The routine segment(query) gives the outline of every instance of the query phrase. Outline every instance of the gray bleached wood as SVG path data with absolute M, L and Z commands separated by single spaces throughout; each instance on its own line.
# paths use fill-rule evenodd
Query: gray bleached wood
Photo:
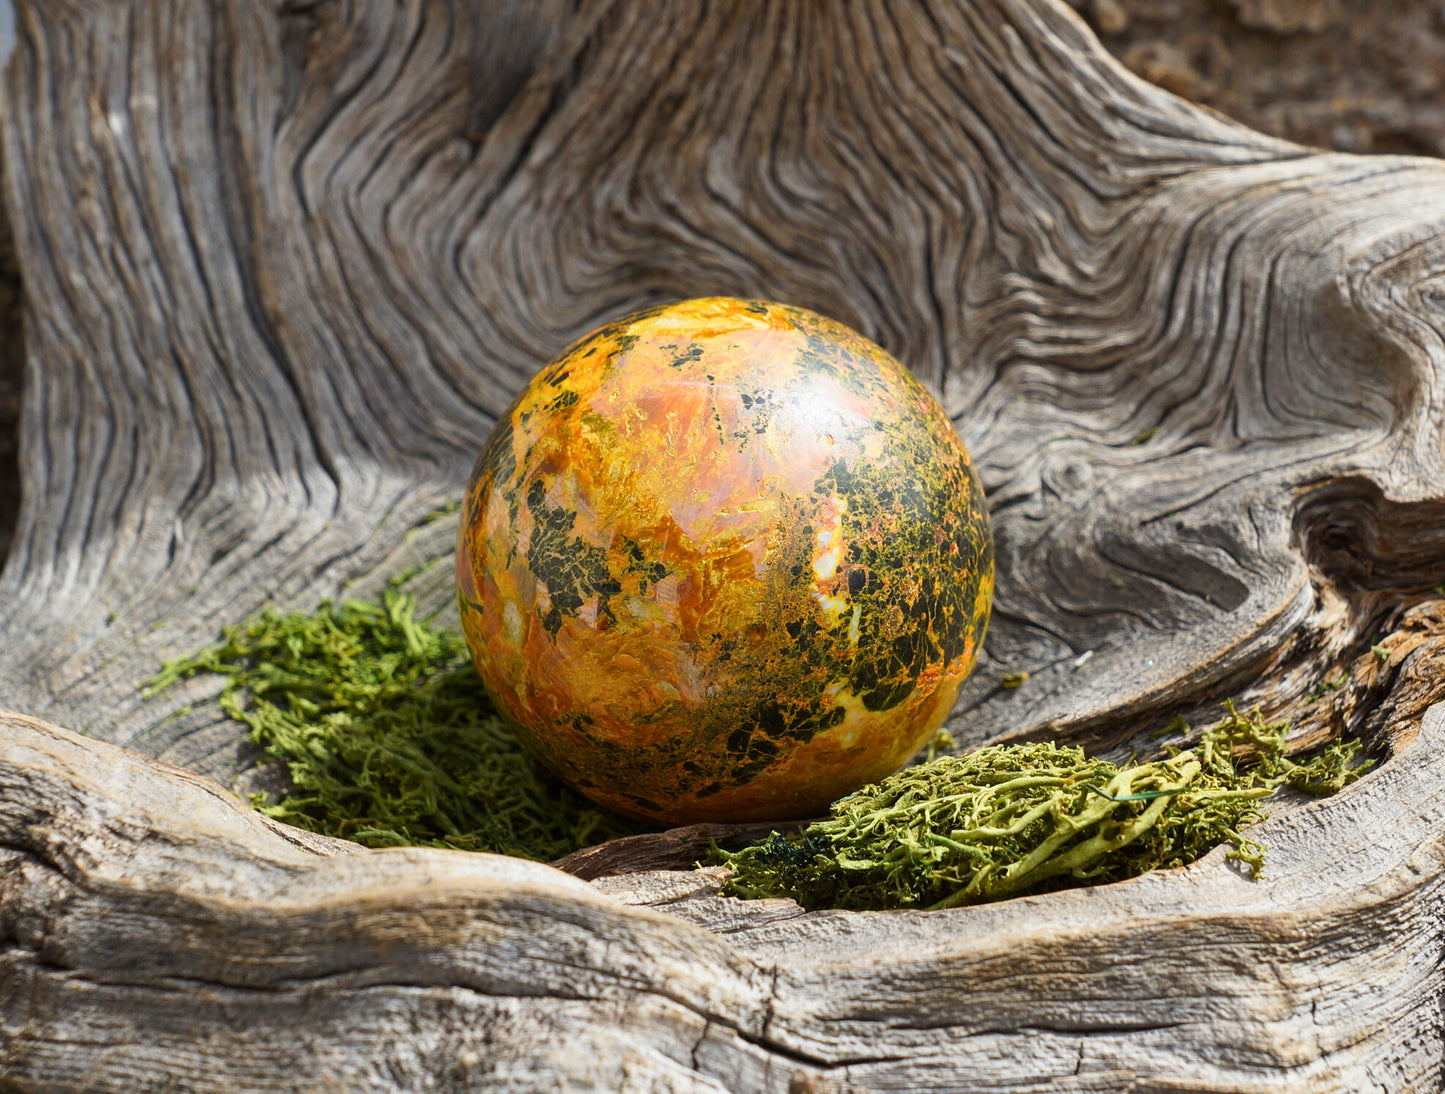
M 157 704 L 138 696 L 160 657 L 190 652 L 263 602 L 305 607 L 388 565 L 426 515 L 454 499 L 495 415 L 537 365 L 599 320 L 659 297 L 728 292 L 791 300 L 846 319 L 889 346 L 942 396 L 975 455 L 990 495 L 999 547 L 999 604 L 986 657 L 953 722 L 969 740 L 1002 734 L 1086 735 L 1185 700 L 1218 700 L 1304 632 L 1338 657 L 1374 619 L 1332 620 L 1309 556 L 1341 507 L 1308 503 L 1344 482 L 1365 483 L 1404 513 L 1441 494 L 1438 305 L 1445 168 L 1428 161 L 1315 154 L 1252 134 L 1140 83 L 1107 60 L 1072 15 L 1044 4 L 668 5 L 656 20 L 621 2 L 570 9 L 483 4 L 467 15 L 444 5 L 127 2 L 29 10 L 9 80 L 11 195 L 31 321 L 24 516 L 2 590 L 0 670 L 9 703 L 227 780 L 253 763 L 199 683 Z M 538 43 L 531 76 L 473 85 L 501 37 Z M 1345 538 L 1387 586 L 1392 566 L 1369 513 Z M 79 39 L 117 43 L 125 65 L 67 48 Z M 1000 693 L 999 672 L 1031 672 L 1030 687 Z M 1438 544 L 1440 522 L 1405 519 L 1413 535 Z
M 1074 15 L 1048 0 L 445 3 L 440 0 L 49 0 L 21 4 L 3 111 L 7 198 L 27 300 L 22 515 L 0 584 L 0 704 L 89 733 L 87 743 L 18 716 L 5 723 L 0 1078 L 34 1089 L 136 1089 L 227 1063 L 231 1087 L 291 1089 L 293 1055 L 351 1089 L 495 1084 L 753 1090 L 933 1082 L 965 1089 L 1164 1089 L 1180 1075 L 1227 1089 L 1432 1089 L 1440 1083 L 1438 775 L 1419 727 L 1445 680 L 1438 594 L 1445 554 L 1445 167 L 1427 160 L 1322 154 L 1260 136 L 1139 82 L 1106 57 Z M 146 702 L 138 689 L 162 658 L 192 652 L 264 602 L 299 609 L 446 555 L 454 525 L 426 517 L 456 498 L 492 421 L 540 363 L 601 320 L 658 299 L 716 293 L 780 298 L 839 317 L 881 341 L 938 393 L 977 459 L 999 543 L 999 598 L 986 654 L 949 724 L 964 741 L 1051 735 L 1105 746 L 1230 696 L 1260 699 L 1321 735 L 1355 728 L 1399 755 L 1345 797 L 1272 821 L 1270 879 L 1251 886 L 1214 858 L 1187 872 L 939 917 L 806 915 L 718 902 L 703 875 L 656 876 L 672 916 L 622 908 L 544 868 L 410 852 L 307 857 L 339 847 L 262 825 L 189 777 L 117 756 L 115 743 L 243 789 L 265 775 L 202 679 Z M 602 888 L 646 904 L 649 881 L 611 879 Z M 442 566 L 417 586 L 432 606 L 449 598 Z M 1351 682 L 1311 704 L 1311 689 L 1348 666 Z M 527 939 L 530 981 L 501 961 Z M 435 897 L 437 920 L 397 910 Z
M 1122 883 L 939 913 L 802 913 L 788 901 L 743 902 L 716 896 L 719 871 L 642 873 L 587 884 L 542 864 L 451 851 L 303 846 L 209 782 L 21 715 L 0 715 L 0 832 L 0 1074 L 22 1090 L 279 1090 L 647 1089 L 756 1091 L 930 1089 L 1038 1091 L 1430 1089 L 1442 1054 L 1438 959 L 1445 802 L 1445 714 L 1437 707 L 1413 745 L 1353 788 L 1259 829 L 1272 854 L 1268 877 L 1251 883 L 1217 851 L 1195 865 Z

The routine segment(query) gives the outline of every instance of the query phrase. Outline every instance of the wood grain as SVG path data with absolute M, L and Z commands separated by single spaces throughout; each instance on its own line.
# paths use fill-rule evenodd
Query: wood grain
M 1191 867 L 1110 885 L 939 913 L 803 913 L 790 901 L 743 902 L 716 896 L 720 871 L 637 873 L 586 884 L 548 866 L 495 856 L 428 850 L 306 847 L 209 782 L 21 715 L 1 715 L 0 800 L 0 1073 L 19 1090 L 179 1088 L 191 1091 L 328 1089 L 999 1090 L 1422 1090 L 1438 1079 L 1442 1051 L 1438 951 L 1445 822 L 1445 716 L 1434 710 L 1413 746 L 1344 793 L 1256 829 L 1270 850 L 1267 876 L 1253 883 L 1217 852 Z
M 598 321 L 659 297 L 728 292 L 790 300 L 848 320 L 892 349 L 945 399 L 986 478 L 1000 553 L 999 606 L 987 655 L 953 723 L 963 737 L 1087 733 L 1185 701 L 1219 701 L 1321 610 L 1301 527 L 1316 491 L 1356 481 L 1407 507 L 1439 488 L 1434 442 L 1439 331 L 1419 318 L 1442 268 L 1438 165 L 1307 153 L 1193 109 L 1119 71 L 1072 16 L 1044 4 L 851 6 L 675 4 L 639 38 L 643 8 L 601 3 L 574 14 L 490 5 L 468 15 L 443 5 L 177 5 L 48 6 L 29 12 L 10 80 L 12 188 L 32 332 L 27 464 L 27 508 L 6 582 L 0 669 L 11 703 L 226 779 L 254 762 L 197 683 L 156 704 L 137 692 L 162 657 L 190 652 L 264 601 L 302 607 L 388 566 L 426 514 L 454 499 L 497 410 L 541 362 Z M 529 78 L 520 49 L 500 86 L 474 84 L 495 37 L 538 42 Z M 70 55 L 79 35 L 125 47 L 121 59 Z M 1324 631 L 1338 648 L 1360 640 L 1360 620 Z M 1000 674 L 1025 671 L 1029 686 L 1002 694 Z M 1383 539 L 1366 523 L 1355 546 Z
M 0 1082 L 34 1090 L 392 1088 L 817 1089 L 1032 1089 L 1427 1090 L 1440 1084 L 1439 714 L 1445 533 L 1445 168 L 1431 160 L 1318 153 L 1256 134 L 1139 81 L 1106 56 L 1077 17 L 1053 0 L 452 2 L 448 0 L 25 0 L 3 91 L 6 200 L 26 299 L 21 515 L 0 584 L 0 703 L 17 711 L 1 733 Z M 1393 758 L 1355 790 L 1272 821 L 1270 878 L 1250 885 L 1214 857 L 1182 873 L 941 916 L 852 917 L 727 904 L 706 874 L 650 873 L 586 885 L 543 867 L 419 851 L 354 853 L 263 825 L 205 782 L 113 751 L 116 744 L 244 791 L 267 777 L 202 678 L 147 701 L 139 689 L 163 658 L 192 653 L 261 605 L 303 609 L 447 557 L 455 525 L 427 517 L 455 500 L 494 418 L 542 362 L 602 320 L 654 301 L 705 293 L 782 299 L 842 319 L 885 344 L 939 395 L 974 455 L 989 495 L 999 558 L 998 602 L 986 651 L 949 724 L 962 743 L 1047 736 L 1126 751 L 1179 711 L 1197 722 L 1231 697 L 1298 719 L 1303 741 L 1360 731 Z M 415 583 L 429 607 L 451 598 L 443 563 Z

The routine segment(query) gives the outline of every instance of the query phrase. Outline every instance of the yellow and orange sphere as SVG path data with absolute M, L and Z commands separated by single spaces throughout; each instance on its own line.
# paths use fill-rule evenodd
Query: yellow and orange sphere
M 710 297 L 653 308 L 610 323 L 572 347 L 538 374 L 499 421 L 472 474 L 460 529 L 457 562 L 462 625 L 478 670 L 496 705 L 530 750 L 571 785 L 608 809 L 662 823 L 788 819 L 822 814 L 831 801 L 902 766 L 945 719 L 981 645 L 993 589 L 992 545 L 983 495 L 965 449 L 936 401 L 887 352 L 843 325 L 796 307 Z

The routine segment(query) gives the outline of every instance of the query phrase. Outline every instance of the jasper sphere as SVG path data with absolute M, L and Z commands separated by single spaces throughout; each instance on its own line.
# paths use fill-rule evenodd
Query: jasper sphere
M 844 325 L 794 306 L 710 297 L 657 307 L 609 323 L 569 349 L 537 375 L 500 419 L 473 472 L 461 521 L 457 559 L 461 620 L 477 668 L 494 702 L 528 748 L 570 785 L 610 809 L 659 823 L 799 818 L 823 814 L 831 801 L 904 765 L 945 719 L 983 639 L 993 588 L 992 546 L 984 498 L 964 447 L 938 403 L 892 356 Z

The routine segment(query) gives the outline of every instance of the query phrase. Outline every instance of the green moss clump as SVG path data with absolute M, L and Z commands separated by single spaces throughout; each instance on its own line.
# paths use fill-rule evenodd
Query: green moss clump
M 1222 842 L 1234 845 L 1229 856 L 1247 863 L 1256 877 L 1263 865 L 1264 848 L 1241 833 L 1264 818 L 1256 803 L 1286 783 L 1315 794 L 1333 793 L 1362 774 L 1369 764 L 1355 764 L 1358 741 L 1332 744 L 1308 762 L 1297 764 L 1284 756 L 1287 725 L 1239 714 L 1227 703 L 1228 717 L 1187 751 L 1171 750 L 1166 759 L 1124 767 L 1085 756 L 1081 749 L 1038 743 L 984 748 L 966 756 L 940 758 L 865 787 L 833 804 L 830 816 L 789 837 L 776 833 L 733 854 L 714 847 L 713 861 L 725 863 L 733 872 L 722 893 L 745 898 L 789 896 L 808 909 L 945 908 L 1078 884 L 1114 881 L 1192 862 Z M 1236 748 L 1248 750 L 1248 758 L 1235 762 Z
M 295 791 L 277 802 L 253 801 L 262 812 L 286 823 L 371 846 L 425 845 L 549 860 L 597 842 L 638 831 L 635 825 L 604 813 L 557 782 L 522 746 L 493 710 L 458 633 L 416 620 L 414 599 L 392 587 L 379 603 L 347 600 L 338 605 L 326 601 L 313 615 L 263 613 L 225 630 L 222 642 L 196 655 L 168 663 L 147 686 L 149 695 L 197 673 L 219 673 L 227 679 L 219 703 L 226 713 L 249 728 L 251 738 L 288 769 Z
M 738 852 L 713 853 L 733 871 L 723 893 L 742 897 L 791 896 L 807 908 L 944 908 L 1076 884 L 1107 882 L 1193 861 L 1222 842 L 1257 875 L 1265 850 L 1242 833 L 1263 818 L 1257 803 L 1285 783 L 1315 794 L 1334 793 L 1363 773 L 1358 742 L 1335 743 L 1305 763 L 1284 756 L 1287 726 L 1240 714 L 1227 704 L 1228 717 L 1190 749 L 1125 768 L 1050 743 L 998 746 L 913 767 L 833 803 L 830 817 L 792 836 L 773 835 Z M 269 817 L 369 846 L 427 845 L 551 860 L 596 842 L 639 831 L 634 823 L 606 814 L 562 785 L 528 754 L 495 713 L 457 633 L 416 620 L 414 600 L 393 586 L 379 602 L 324 603 L 313 615 L 264 613 L 225 630 L 222 642 L 196 655 L 168 663 L 148 685 L 150 694 L 201 672 L 225 677 L 220 704 L 272 758 L 287 765 L 295 791 L 275 803 L 254 802 Z

